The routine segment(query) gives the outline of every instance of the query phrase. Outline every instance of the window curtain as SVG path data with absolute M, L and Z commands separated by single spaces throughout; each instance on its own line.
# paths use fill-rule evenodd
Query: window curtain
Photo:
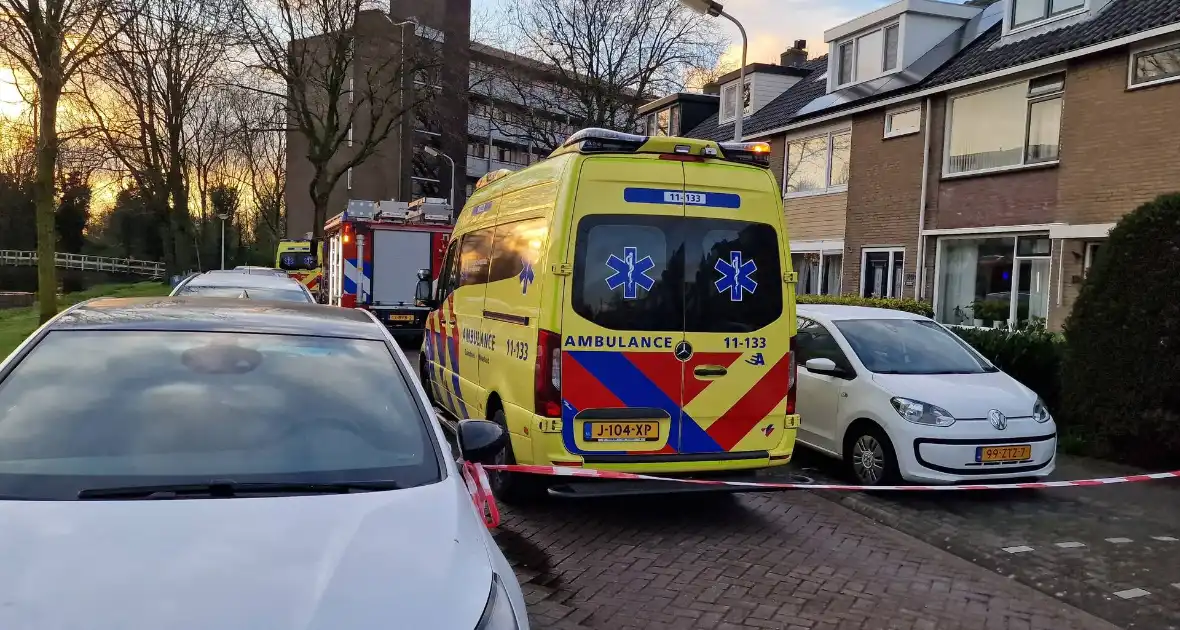
M 839 295 L 841 288 L 842 266 L 842 255 L 827 255 L 825 259 L 824 279 L 823 288 L 821 292 L 826 295 Z
M 956 325 L 973 325 L 973 318 L 970 308 L 975 299 L 976 274 L 978 263 L 978 243 L 973 240 L 949 240 L 944 242 L 943 255 L 941 265 L 941 290 L 938 319 L 941 323 Z

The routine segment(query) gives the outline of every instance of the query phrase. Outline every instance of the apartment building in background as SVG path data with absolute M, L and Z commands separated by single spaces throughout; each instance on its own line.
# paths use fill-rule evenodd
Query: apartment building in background
M 743 125 L 745 140 L 768 140 L 777 158 L 775 172 L 782 185 L 799 292 L 919 298 L 933 302 L 939 322 L 983 326 L 1044 320 L 1051 329 L 1060 329 L 1109 230 L 1124 214 L 1162 193 L 1180 190 L 1180 0 L 1001 0 L 955 4 L 922 0 L 902 0 L 825 32 L 830 54 L 801 64 L 811 72 L 764 105 L 748 107 Z M 723 86 L 719 112 L 685 135 L 731 140 L 732 124 Z
M 528 124 L 538 118 L 520 99 L 512 99 L 511 90 L 492 91 L 493 78 L 528 72 L 543 72 L 544 66 L 511 53 L 470 41 L 470 0 L 392 0 L 390 14 L 372 9 L 357 16 L 356 65 L 386 63 L 392 54 L 428 60 L 429 71 L 403 77 L 402 90 L 431 90 L 436 94 L 428 105 L 402 118 L 374 155 L 347 173 L 332 193 L 328 216 L 343 210 L 349 200 L 390 200 L 409 201 L 423 197 L 449 198 L 453 184 L 455 207 L 460 209 L 482 174 L 503 168 L 516 170 L 547 156 L 554 147 L 538 141 Z M 288 131 L 287 173 L 288 238 L 302 238 L 312 231 L 313 211 L 307 187 L 312 172 L 306 157 L 306 141 L 298 131 Z M 571 132 L 578 121 L 562 120 L 557 133 Z M 424 148 L 430 147 L 454 161 L 431 155 Z M 351 147 L 343 146 L 342 155 Z

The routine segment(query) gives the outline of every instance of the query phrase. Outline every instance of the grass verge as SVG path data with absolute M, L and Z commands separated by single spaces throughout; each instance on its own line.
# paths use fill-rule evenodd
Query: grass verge
M 155 282 L 141 282 L 130 284 L 111 284 L 97 285 L 85 291 L 67 294 L 59 297 L 59 309 L 73 304 L 97 297 L 152 297 L 168 295 L 170 289 L 167 284 Z M 7 356 L 13 350 L 31 333 L 38 327 L 38 313 L 36 305 L 30 308 L 4 309 L 0 311 L 0 359 Z

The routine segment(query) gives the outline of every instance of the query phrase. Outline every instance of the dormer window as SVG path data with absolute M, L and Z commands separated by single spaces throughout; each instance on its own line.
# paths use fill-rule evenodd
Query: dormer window
M 894 23 L 871 31 L 839 44 L 837 48 L 838 52 L 837 87 L 874 79 L 897 69 L 899 64 L 900 24 Z
M 719 123 L 723 123 L 730 122 L 736 119 L 738 104 L 738 82 L 734 81 L 723 88 L 721 92 L 721 101 L 720 108 Z M 749 116 L 752 112 L 750 94 L 750 86 L 751 78 L 747 77 L 745 84 L 744 99 L 744 112 L 743 117 Z
M 1010 18 L 1010 29 L 1016 29 L 1026 27 L 1079 12 L 1085 9 L 1088 0 L 1010 0 L 1011 5 Z

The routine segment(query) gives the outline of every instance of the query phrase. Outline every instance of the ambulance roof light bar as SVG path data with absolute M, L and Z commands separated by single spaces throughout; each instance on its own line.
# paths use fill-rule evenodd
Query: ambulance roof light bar
M 647 136 L 626 133 L 599 128 L 587 128 L 574 133 L 562 144 L 563 148 L 578 145 L 581 152 L 633 152 L 637 150 L 648 140 Z
M 762 167 L 769 167 L 770 145 L 765 142 L 721 142 L 715 147 L 711 144 L 701 148 L 699 155 L 693 155 L 693 144 L 675 144 L 671 152 L 660 157 L 682 161 L 698 161 L 702 158 L 715 158 Z M 587 128 L 572 135 L 562 144 L 562 149 L 573 148 L 583 153 L 634 153 L 654 138 L 646 136 L 621 132 L 598 128 Z
M 769 160 L 771 151 L 769 143 L 765 142 L 723 142 L 718 144 L 725 160 L 765 167 L 769 167 Z

